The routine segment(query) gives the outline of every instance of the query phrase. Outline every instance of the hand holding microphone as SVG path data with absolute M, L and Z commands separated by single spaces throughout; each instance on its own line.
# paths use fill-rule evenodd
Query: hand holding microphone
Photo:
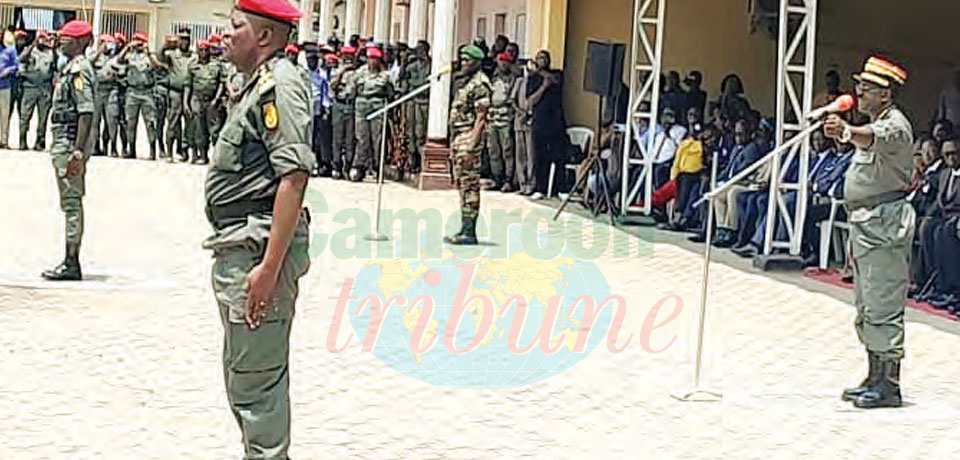
M 849 95 L 841 95 L 834 100 L 833 102 L 810 112 L 807 116 L 808 119 L 813 120 L 822 118 L 825 115 L 829 114 L 846 112 L 854 108 L 856 102 L 853 96 Z

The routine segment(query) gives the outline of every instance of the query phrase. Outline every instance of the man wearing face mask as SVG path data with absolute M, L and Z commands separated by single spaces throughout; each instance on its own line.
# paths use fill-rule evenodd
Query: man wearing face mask
M 9 121 L 12 107 L 13 88 L 16 83 L 19 66 L 14 33 L 8 30 L 4 33 L 3 40 L 3 48 L 0 52 L 0 148 L 4 149 L 8 147 Z
M 190 113 L 184 109 L 189 104 L 185 97 L 185 91 L 190 79 L 189 69 L 197 61 L 197 56 L 192 53 L 190 46 L 191 37 L 189 29 L 181 28 L 178 34 L 178 49 L 165 51 L 163 55 L 163 61 L 169 68 L 169 86 L 166 125 L 167 132 L 165 140 L 167 152 L 173 157 L 174 151 L 174 146 L 176 142 L 181 161 L 190 161 L 189 147 L 184 145 L 184 131 L 189 130 L 190 120 Z
M 86 163 L 90 156 L 96 134 L 92 131 L 95 94 L 95 78 L 92 66 L 83 52 L 92 41 L 92 26 L 84 21 L 70 21 L 60 29 L 60 53 L 69 60 L 59 74 L 53 96 L 52 135 L 51 159 L 55 170 L 60 200 L 60 206 L 65 216 L 65 257 L 63 262 L 55 268 L 43 272 L 42 277 L 50 281 L 82 280 L 82 274 L 79 258 L 79 253 L 84 227 L 84 213 L 82 199 L 85 192 L 84 176 Z
M 36 40 L 21 53 L 20 60 L 22 68 L 21 73 L 23 94 L 20 113 L 19 146 L 20 150 L 28 150 L 27 135 L 29 124 L 35 109 L 37 110 L 38 118 L 36 139 L 34 149 L 40 151 L 44 150 L 47 124 L 52 98 L 52 88 L 55 69 L 55 60 L 54 53 L 49 41 L 49 35 L 44 29 L 37 33 Z
M 193 128 L 189 130 L 192 135 L 191 143 L 194 150 L 193 162 L 199 164 L 208 164 L 208 152 L 210 145 L 211 124 L 214 114 L 214 101 L 218 99 L 222 91 L 223 78 L 220 64 L 211 59 L 210 46 L 207 41 L 200 41 L 198 45 L 198 61 L 193 64 L 190 69 L 190 82 L 186 88 L 186 95 L 189 102 L 188 111 Z

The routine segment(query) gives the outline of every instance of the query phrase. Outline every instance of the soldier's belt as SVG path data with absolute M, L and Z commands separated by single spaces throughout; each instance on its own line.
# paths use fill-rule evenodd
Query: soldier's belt
M 883 204 L 899 201 L 905 199 L 907 196 L 907 192 L 903 191 L 894 191 L 892 192 L 887 192 L 876 195 L 857 201 L 848 201 L 846 205 L 849 210 L 864 209 L 872 209 Z
M 207 209 L 208 216 L 215 225 L 222 224 L 228 224 L 232 221 L 235 222 L 246 218 L 248 215 L 256 213 L 273 213 L 274 197 L 259 200 L 243 201 L 220 206 L 208 206 Z

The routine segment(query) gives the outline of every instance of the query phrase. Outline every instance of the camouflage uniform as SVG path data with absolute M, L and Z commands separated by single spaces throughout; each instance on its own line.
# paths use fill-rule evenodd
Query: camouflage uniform
M 225 93 L 225 89 L 222 89 L 221 98 L 213 101 L 213 106 L 210 111 L 210 145 L 215 145 L 226 117 L 226 109 L 223 96 Z M 221 83 L 225 85 L 228 81 L 230 66 L 226 60 L 220 56 L 215 56 L 211 59 L 220 67 Z
M 137 126 L 141 113 L 145 124 L 151 152 L 150 159 L 155 159 L 156 124 L 157 114 L 156 116 L 155 95 L 156 77 L 149 54 L 143 51 L 129 51 L 125 58 L 126 63 L 120 62 L 123 69 L 121 73 L 125 76 L 126 87 L 124 109 L 126 119 L 127 139 L 128 143 L 127 154 L 131 157 L 136 157 L 137 133 Z
M 240 99 L 229 113 L 214 151 L 213 160 L 207 176 L 205 196 L 207 216 L 215 232 L 203 246 L 213 251 L 212 283 L 224 330 L 223 367 L 228 400 L 242 433 L 246 458 L 285 459 L 290 442 L 289 340 L 300 278 L 306 274 L 310 264 L 308 251 L 309 217 L 306 210 L 302 212 L 279 272 L 279 277 L 263 322 L 254 330 L 245 323 L 246 286 L 250 273 L 263 259 L 271 229 L 274 203 L 281 178 L 289 173 L 314 170 L 315 160 L 311 146 L 312 96 L 308 81 L 301 79 L 293 64 L 278 53 L 254 72 Z
M 379 165 L 384 118 L 380 116 L 373 120 L 366 120 L 367 116 L 383 108 L 393 94 L 393 87 L 389 79 L 389 73 L 385 71 L 371 71 L 368 67 L 364 67 L 357 74 L 356 121 L 357 153 L 351 166 L 358 171 L 361 180 L 366 171 L 372 169 L 376 171 Z
M 161 66 L 154 70 L 156 85 L 154 93 L 154 98 L 156 110 L 156 144 L 162 158 L 172 158 L 172 152 L 168 152 L 165 145 L 167 109 L 169 96 L 169 70 Z
M 212 59 L 206 63 L 196 62 L 190 68 L 190 107 L 193 114 L 191 134 L 192 134 L 191 144 L 194 149 L 195 161 L 207 162 L 207 154 L 210 144 L 215 109 L 213 103 L 223 79 L 221 65 Z
M 79 251 L 84 229 L 84 213 L 82 200 L 85 193 L 85 165 L 91 154 L 96 135 L 91 132 L 81 152 L 75 152 L 75 146 L 79 132 L 79 120 L 82 115 L 93 115 L 96 93 L 94 69 L 88 59 L 82 54 L 71 59 L 59 73 L 53 96 L 52 130 L 53 142 L 51 149 L 51 158 L 58 188 L 60 205 L 65 217 L 66 258 L 63 264 L 55 269 L 44 273 L 46 279 L 80 279 Z M 77 154 L 84 165 L 75 177 L 68 177 L 68 164 L 71 159 L 75 159 Z M 68 273 L 75 268 L 76 278 L 63 277 Z M 90 130 L 93 124 L 91 119 Z
M 336 69 L 331 80 L 331 87 L 334 97 L 332 112 L 333 137 L 333 170 L 342 172 L 346 177 L 349 168 L 353 163 L 355 155 L 355 129 L 356 125 L 355 116 L 356 82 L 358 69 L 354 69 L 345 65 Z M 339 84 L 333 84 L 339 81 Z
M 450 117 L 454 158 L 454 176 L 460 196 L 461 213 L 465 223 L 469 221 L 472 229 L 479 214 L 480 204 L 480 158 L 483 142 L 472 148 L 467 143 L 469 133 L 476 124 L 478 113 L 490 105 L 492 93 L 490 80 L 482 71 L 478 71 L 459 88 L 452 102 Z
M 116 98 L 120 96 L 117 88 L 119 80 L 117 72 L 116 57 L 102 55 L 92 63 L 96 74 L 98 95 L 99 96 L 95 102 L 95 112 L 94 116 L 95 132 L 100 133 L 101 144 L 104 153 L 115 157 L 117 152 L 116 143 L 119 126 L 120 108 L 119 110 L 120 101 Z
M 30 120 L 36 108 L 38 113 L 38 119 L 35 148 L 41 151 L 45 146 L 46 130 L 52 99 L 53 77 L 56 70 L 53 49 L 42 50 L 34 46 L 21 60 L 21 78 L 22 100 L 20 106 L 20 149 L 27 149 L 27 134 Z
M 511 190 L 515 179 L 515 159 L 513 131 L 514 116 L 513 103 L 511 97 L 513 86 L 516 80 L 515 76 L 511 73 L 502 74 L 498 72 L 494 77 L 492 84 L 491 108 L 489 114 L 490 125 L 487 131 L 487 147 L 489 151 L 492 178 L 498 188 L 508 184 Z
M 167 132 L 165 140 L 167 152 L 172 156 L 175 141 L 180 147 L 180 152 L 185 155 L 183 130 L 189 130 L 190 119 L 184 112 L 183 102 L 184 92 L 190 80 L 190 68 L 197 60 L 197 55 L 190 52 L 183 52 L 177 49 L 164 52 L 169 63 L 169 86 L 166 125 Z
M 419 94 L 405 104 L 408 147 L 413 172 L 418 172 L 421 166 L 422 148 L 426 143 L 426 138 L 429 108 L 430 90 Z M 432 65 L 430 59 L 415 58 L 406 68 L 405 75 L 406 92 L 413 91 L 428 83 Z

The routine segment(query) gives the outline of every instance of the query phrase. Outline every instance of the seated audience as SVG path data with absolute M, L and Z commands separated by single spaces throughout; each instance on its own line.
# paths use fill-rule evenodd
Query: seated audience
M 922 221 L 919 231 L 920 241 L 920 258 L 915 262 L 921 264 L 920 270 L 928 281 L 925 289 L 916 298 L 928 302 L 936 307 L 950 310 L 956 314 L 960 305 L 960 271 L 956 269 L 955 263 L 960 257 L 960 240 L 958 236 L 960 220 L 960 141 L 952 138 L 943 143 L 942 152 L 946 167 L 940 174 L 937 198 L 939 213 Z

